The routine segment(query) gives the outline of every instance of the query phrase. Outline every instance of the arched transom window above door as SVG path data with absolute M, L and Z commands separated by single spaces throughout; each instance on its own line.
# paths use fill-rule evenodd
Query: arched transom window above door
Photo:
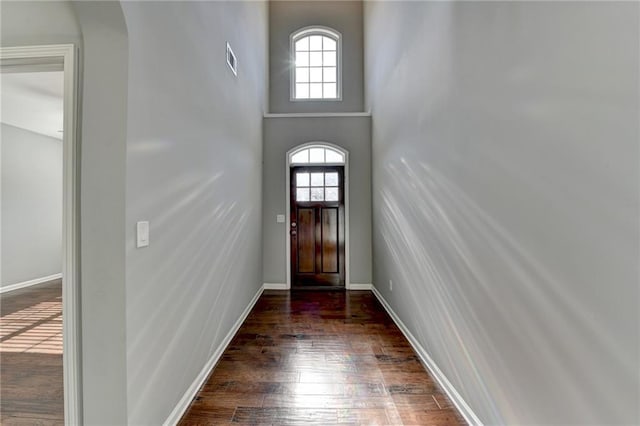
M 291 35 L 291 51 L 293 63 L 291 75 L 291 100 L 341 100 L 341 65 L 340 61 L 341 55 L 341 36 L 337 31 L 323 27 L 308 27 L 297 31 Z
M 312 146 L 308 146 L 295 151 L 289 154 L 289 162 L 291 165 L 300 164 L 345 164 L 345 154 L 329 146 L 319 145 L 314 145 Z

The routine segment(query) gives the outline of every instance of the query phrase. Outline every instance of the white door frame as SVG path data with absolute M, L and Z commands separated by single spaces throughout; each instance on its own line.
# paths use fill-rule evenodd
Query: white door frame
M 63 220 L 62 261 L 63 361 L 64 401 L 64 420 L 67 425 L 81 424 L 80 355 L 78 269 L 78 239 L 77 160 L 76 122 L 77 118 L 77 76 L 76 47 L 72 44 L 7 47 L 0 48 L 0 57 L 3 61 L 10 60 L 10 64 L 22 67 L 26 73 L 33 64 L 62 63 L 64 78 L 64 87 L 63 108 L 64 114 L 63 137 Z
M 290 216 L 291 210 L 290 201 L 290 179 L 291 167 L 296 166 L 344 166 L 344 191 L 345 213 L 345 282 L 345 289 L 351 289 L 350 279 L 349 218 L 349 152 L 343 147 L 324 141 L 313 141 L 298 145 L 287 151 L 286 156 L 286 190 L 285 223 L 286 257 L 286 289 L 291 289 L 291 242 L 290 233 L 291 223 Z M 291 158 L 292 154 L 305 148 L 313 147 L 314 146 L 325 146 L 343 154 L 345 159 L 344 163 L 309 163 L 291 164 Z

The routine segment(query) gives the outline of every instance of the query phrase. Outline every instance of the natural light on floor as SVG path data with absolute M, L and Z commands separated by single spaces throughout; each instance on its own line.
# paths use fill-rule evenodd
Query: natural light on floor
M 62 354 L 63 349 L 62 336 L 62 300 L 59 296 L 57 299 L 40 303 L 2 316 L 0 320 L 0 352 L 17 352 L 55 354 Z

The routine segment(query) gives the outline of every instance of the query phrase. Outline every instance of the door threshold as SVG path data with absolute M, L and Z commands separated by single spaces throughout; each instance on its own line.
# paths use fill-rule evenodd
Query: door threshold
M 293 286 L 291 287 L 291 291 L 345 291 L 347 287 L 343 286 L 326 286 L 319 285 L 315 286 Z

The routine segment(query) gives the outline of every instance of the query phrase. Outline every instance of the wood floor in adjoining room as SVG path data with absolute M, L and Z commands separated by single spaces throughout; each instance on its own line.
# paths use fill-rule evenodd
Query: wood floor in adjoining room
M 460 425 L 466 423 L 421 364 L 408 342 L 370 291 L 326 292 L 299 291 L 295 292 L 265 291 L 228 347 L 181 421 L 180 426 L 203 425 L 327 425 L 339 424 L 362 425 Z
M 62 298 L 61 279 L 0 295 L 0 425 L 63 425 L 64 407 L 62 353 Z

